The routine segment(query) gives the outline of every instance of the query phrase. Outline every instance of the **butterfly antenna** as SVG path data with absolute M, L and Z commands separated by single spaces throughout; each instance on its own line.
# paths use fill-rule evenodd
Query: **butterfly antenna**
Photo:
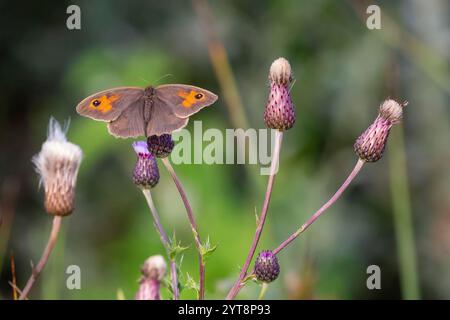
M 145 85 L 148 85 L 149 82 L 150 81 L 142 77 L 139 77 L 140 80 L 144 82 Z
M 165 78 L 173 77 L 173 74 L 165 74 L 165 75 L 161 77 L 155 81 L 155 84 L 159 84 L 161 81 L 162 80 Z

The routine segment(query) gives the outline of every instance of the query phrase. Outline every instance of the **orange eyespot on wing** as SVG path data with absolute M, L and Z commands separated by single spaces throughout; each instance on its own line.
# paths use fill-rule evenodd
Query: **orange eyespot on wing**
M 119 95 L 115 94 L 109 96 L 105 95 L 102 96 L 98 98 L 92 99 L 89 105 L 90 109 L 99 111 L 103 113 L 105 113 L 109 112 L 112 108 L 112 103 L 117 100 L 119 99 Z
M 144 89 L 137 87 L 120 87 L 102 91 L 89 96 L 77 104 L 76 109 L 78 114 L 95 120 L 107 122 L 114 121 L 129 107 L 135 103 L 143 105 L 144 103 Z
M 179 118 L 186 118 L 191 116 L 205 107 L 212 105 L 217 99 L 217 95 L 207 90 L 195 86 L 178 84 L 168 84 L 156 87 L 155 100 L 155 104 L 158 103 L 165 107 L 170 109 L 173 114 Z
M 190 108 L 192 105 L 205 99 L 205 95 L 204 94 L 194 90 L 192 90 L 188 93 L 187 91 L 181 90 L 178 92 L 178 96 L 184 99 L 182 102 L 182 106 L 188 108 Z

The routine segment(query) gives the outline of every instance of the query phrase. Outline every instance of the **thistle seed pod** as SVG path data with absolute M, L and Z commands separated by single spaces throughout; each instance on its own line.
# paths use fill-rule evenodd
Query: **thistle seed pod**
M 296 120 L 294 105 L 291 98 L 289 85 L 292 79 L 291 67 L 288 61 L 283 58 L 279 58 L 272 63 L 269 74 L 270 86 L 269 98 L 264 113 L 264 119 L 265 123 L 268 128 L 276 129 L 282 131 L 292 128 Z
M 380 107 L 378 116 L 372 124 L 359 136 L 354 145 L 354 149 L 357 155 L 363 160 L 370 162 L 376 162 L 382 157 L 390 131 L 391 127 L 401 121 L 403 113 L 403 107 L 407 105 L 407 103 L 400 104 L 391 99 L 388 99 L 383 102 Z
M 63 130 L 60 125 L 55 119 L 51 118 L 49 123 L 47 139 L 42 146 L 40 153 L 34 156 L 32 160 L 36 170 L 40 176 L 40 183 L 44 185 L 45 193 L 44 205 L 47 212 L 52 215 L 63 216 L 69 215 L 74 209 L 75 191 L 78 171 L 82 158 L 82 151 L 79 146 L 67 141 L 66 134 L 68 126 Z

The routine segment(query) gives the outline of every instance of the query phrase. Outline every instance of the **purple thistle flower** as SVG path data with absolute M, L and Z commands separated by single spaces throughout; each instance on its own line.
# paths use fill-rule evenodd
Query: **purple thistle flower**
M 174 142 L 172 138 L 171 134 L 164 134 L 159 136 L 155 135 L 149 137 L 147 141 L 149 151 L 154 155 L 159 158 L 164 158 L 170 155 L 174 147 Z
M 372 124 L 359 136 L 354 145 L 354 149 L 359 158 L 368 162 L 376 162 L 382 157 L 390 131 L 391 127 L 401 121 L 403 113 L 403 107 L 407 105 L 407 103 L 400 104 L 391 99 L 388 99 L 383 102 L 380 107 L 378 116 Z
M 149 152 L 146 141 L 138 141 L 133 143 L 133 147 L 135 151 L 138 156 L 133 174 L 133 182 L 138 186 L 142 188 L 153 188 L 159 181 L 159 172 L 157 162 L 155 156 Z
M 289 86 L 292 79 L 291 71 L 291 67 L 288 61 L 283 58 L 279 58 L 272 63 L 269 74 L 270 86 L 269 98 L 264 113 L 264 120 L 267 127 L 272 129 L 285 130 L 292 128 L 296 120 L 295 109 L 290 94 Z
M 280 268 L 277 257 L 273 252 L 269 250 L 261 251 L 255 262 L 255 272 L 256 278 L 260 281 L 269 283 L 275 280 L 278 276 L 280 272 Z

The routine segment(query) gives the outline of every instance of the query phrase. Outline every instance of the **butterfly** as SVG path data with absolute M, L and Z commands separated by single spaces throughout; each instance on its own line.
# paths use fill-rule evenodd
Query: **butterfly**
M 125 138 L 169 134 L 186 126 L 190 116 L 198 112 L 203 108 L 212 104 L 217 100 L 218 96 L 207 90 L 195 86 L 178 84 L 168 84 L 155 87 L 149 86 L 144 88 L 136 87 L 122 87 L 101 91 L 86 98 L 77 105 L 76 110 L 80 115 L 96 120 L 107 122 L 109 133 L 116 137 Z

